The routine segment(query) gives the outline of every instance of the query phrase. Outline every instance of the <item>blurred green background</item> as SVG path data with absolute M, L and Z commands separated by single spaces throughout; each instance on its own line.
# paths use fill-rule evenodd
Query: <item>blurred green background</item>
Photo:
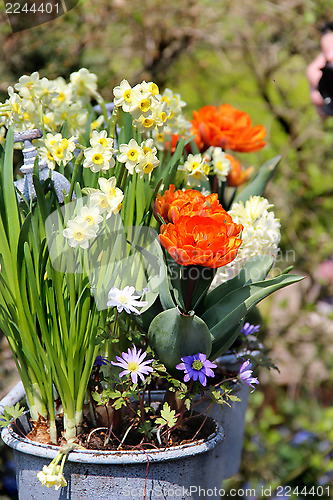
M 278 268 L 295 265 L 296 271 L 308 277 L 302 283 L 277 293 L 260 307 L 264 320 L 261 334 L 271 351 L 271 357 L 280 369 L 280 374 L 264 371 L 259 375 L 261 384 L 250 398 L 242 467 L 238 475 L 225 483 L 225 488 L 273 488 L 281 484 L 301 488 L 332 485 L 333 427 L 333 233 L 332 228 L 333 198 L 333 117 L 322 122 L 311 103 L 305 71 L 307 64 L 318 54 L 320 38 L 319 28 L 328 20 L 333 20 L 333 5 L 325 0 L 168 0 L 80 0 L 77 6 L 60 18 L 35 28 L 12 34 L 5 12 L 4 3 L 0 4 L 0 43 L 2 50 L 0 65 L 0 102 L 6 98 L 8 85 L 13 85 L 21 75 L 37 71 L 48 78 L 67 77 L 82 66 L 97 74 L 100 92 L 106 100 L 113 100 L 112 90 L 124 77 L 133 85 L 145 79 L 178 92 L 187 103 L 187 114 L 190 119 L 193 110 L 207 104 L 218 105 L 228 103 L 249 113 L 255 124 L 263 124 L 267 130 L 267 146 L 260 152 L 242 155 L 242 164 L 258 166 L 278 153 L 282 155 L 278 173 L 266 192 L 274 206 L 283 228 Z M 0 356 L 0 388 L 3 395 L 12 382 L 13 367 L 3 338 Z M 9 465 L 4 455 L 0 468 L 6 477 L 10 477 Z M 9 486 L 4 484 L 0 492 L 0 499 L 9 498 Z M 320 498 L 333 498 L 333 485 L 329 496 L 316 490 Z M 307 498 L 290 492 L 285 498 Z

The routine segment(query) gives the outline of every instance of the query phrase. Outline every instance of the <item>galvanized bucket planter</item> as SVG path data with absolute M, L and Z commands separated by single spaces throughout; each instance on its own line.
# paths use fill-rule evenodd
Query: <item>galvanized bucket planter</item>
M 57 455 L 58 447 L 32 442 L 18 435 L 14 430 L 12 425 L 2 430 L 2 438 L 7 445 L 13 448 L 18 491 L 20 500 L 60 500 L 64 499 L 77 500 L 118 500 L 124 497 L 133 500 L 168 498 L 168 500 L 197 499 L 205 497 L 204 492 L 209 493 L 220 486 L 220 481 L 211 477 L 209 471 L 214 465 L 214 449 L 222 442 L 223 434 L 221 426 L 215 422 L 215 430 L 207 440 L 196 441 L 192 443 L 161 450 L 100 452 L 92 451 L 73 451 L 68 454 L 64 470 L 64 474 L 68 486 L 57 491 L 44 487 L 37 478 L 37 473 Z M 26 434 L 29 430 L 28 417 L 23 415 L 19 420 Z

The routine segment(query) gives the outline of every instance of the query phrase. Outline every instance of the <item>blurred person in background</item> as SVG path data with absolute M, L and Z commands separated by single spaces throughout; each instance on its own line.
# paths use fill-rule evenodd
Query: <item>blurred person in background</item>
M 320 116 L 324 118 L 329 115 L 333 115 L 333 21 L 325 24 L 321 31 L 322 35 L 320 44 L 321 46 L 321 51 L 313 61 L 307 67 L 306 75 L 310 84 L 310 97 Z M 324 74 L 324 81 L 322 78 Z M 325 68 L 323 73 L 323 68 Z
M 333 115 L 333 21 L 325 24 L 321 31 L 322 34 L 320 43 L 321 47 L 321 51 L 313 61 L 307 67 L 306 75 L 310 84 L 310 96 L 311 100 L 315 106 L 318 113 L 323 119 Z M 317 274 L 317 278 L 322 283 L 333 287 L 333 254 L 330 258 L 320 263 Z M 333 306 L 333 297 L 329 297 L 329 301 Z

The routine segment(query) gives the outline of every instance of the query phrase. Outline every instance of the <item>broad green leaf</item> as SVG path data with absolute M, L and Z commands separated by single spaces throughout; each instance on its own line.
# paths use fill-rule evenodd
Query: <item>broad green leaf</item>
M 214 338 L 212 345 L 212 350 L 209 359 L 214 360 L 226 352 L 228 349 L 235 341 L 239 335 L 241 330 L 244 323 L 244 319 L 239 323 L 238 323 L 230 329 L 226 329 L 220 332 L 218 338 Z
M 273 264 L 273 258 L 266 255 L 254 257 L 245 263 L 239 274 L 233 278 L 223 283 L 207 294 L 205 300 L 199 305 L 198 314 L 204 318 L 205 316 L 209 318 L 211 309 L 212 311 L 218 302 L 233 291 L 238 289 L 249 283 L 260 281 L 266 278 L 267 275 Z
M 267 280 L 248 284 L 230 293 L 215 305 L 215 307 L 210 309 L 209 314 L 209 318 L 206 313 L 202 317 L 207 323 L 210 329 L 212 335 L 215 342 L 227 331 L 240 322 L 251 308 L 272 293 L 284 287 L 304 279 L 304 276 L 292 275 L 281 275 Z
M 265 188 L 270 179 L 272 178 L 281 159 L 281 156 L 276 156 L 268 161 L 261 167 L 256 175 L 248 185 L 239 193 L 235 196 L 234 202 L 246 201 L 252 196 L 263 196 Z

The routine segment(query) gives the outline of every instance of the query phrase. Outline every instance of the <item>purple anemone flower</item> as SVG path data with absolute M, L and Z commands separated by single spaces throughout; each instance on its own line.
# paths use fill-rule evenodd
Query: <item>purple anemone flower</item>
M 128 348 L 127 353 L 122 351 L 121 356 L 115 356 L 118 362 L 110 361 L 114 365 L 123 368 L 123 371 L 118 375 L 121 377 L 125 375 L 130 375 L 133 383 L 137 383 L 138 375 L 143 382 L 145 379 L 144 375 L 147 375 L 154 370 L 151 366 L 147 366 L 153 361 L 152 359 L 144 360 L 147 354 L 146 352 L 141 353 L 141 348 L 138 352 L 135 345 L 133 345 L 133 349 Z
M 254 392 L 255 388 L 252 384 L 259 384 L 259 382 L 257 378 L 252 377 L 253 372 L 252 370 L 252 366 L 251 361 L 247 360 L 242 363 L 242 364 L 240 368 L 238 378 L 244 383 L 252 387 L 253 389 L 254 390 L 250 392 Z
M 245 323 L 241 330 L 241 334 L 242 333 L 245 335 L 254 334 L 258 332 L 260 328 L 260 325 L 253 325 L 248 322 L 246 323 Z
M 94 366 L 100 366 L 105 365 L 110 362 L 109 361 L 108 359 L 103 357 L 99 355 L 97 356 L 96 357 L 94 362 Z
M 198 354 L 187 356 L 181 358 L 182 363 L 178 364 L 176 368 L 185 372 L 184 378 L 184 382 L 188 382 L 191 378 L 195 381 L 199 379 L 199 382 L 204 386 L 206 386 L 207 381 L 206 377 L 214 377 L 215 375 L 212 369 L 218 367 L 207 359 L 206 355 L 202 353 L 198 353 Z

